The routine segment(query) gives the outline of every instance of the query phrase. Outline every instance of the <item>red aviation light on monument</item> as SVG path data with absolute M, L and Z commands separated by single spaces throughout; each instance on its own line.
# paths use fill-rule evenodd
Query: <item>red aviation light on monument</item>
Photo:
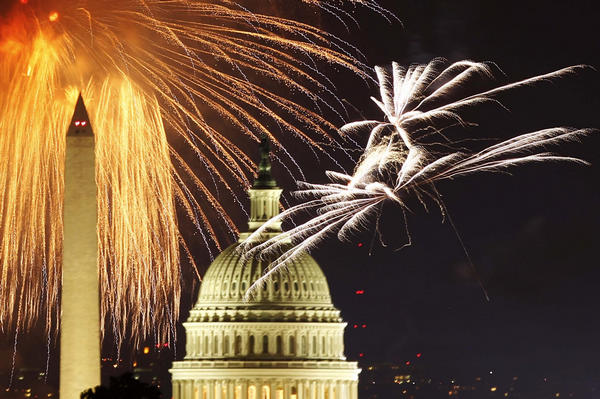
M 81 94 L 80 94 L 77 101 L 72 119 L 66 136 L 92 136 L 94 135 L 89 121 L 89 117 L 85 106 Z

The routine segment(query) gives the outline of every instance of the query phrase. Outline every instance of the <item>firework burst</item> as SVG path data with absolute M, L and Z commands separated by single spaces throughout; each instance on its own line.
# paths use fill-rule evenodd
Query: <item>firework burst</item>
M 11 13 L 1 21 L 0 30 L 0 223 L 0 327 L 30 328 L 41 316 L 50 332 L 57 324 L 57 299 L 60 289 L 62 238 L 62 205 L 65 135 L 78 94 L 82 91 L 96 138 L 99 252 L 102 328 L 111 328 L 117 338 L 132 337 L 137 341 L 151 336 L 162 343 L 172 338 L 173 324 L 178 318 L 180 287 L 180 252 L 190 254 L 178 229 L 176 211 L 178 205 L 197 228 L 206 247 L 220 248 L 215 226 L 223 226 L 235 235 L 234 225 L 218 201 L 218 192 L 235 199 L 235 191 L 246 185 L 256 166 L 238 145 L 234 135 L 221 132 L 210 121 L 216 118 L 227 121 L 228 128 L 255 141 L 263 134 L 278 144 L 282 136 L 273 135 L 269 125 L 319 151 L 323 142 L 333 143 L 332 124 L 310 109 L 331 108 L 332 84 L 318 69 L 319 63 L 335 64 L 366 78 L 365 70 L 346 43 L 308 24 L 253 12 L 238 3 L 226 1 L 152 0 L 32 0 L 16 2 Z M 171 142 L 190 148 L 206 170 L 194 172 Z M 336 13 L 336 5 L 330 1 L 297 0 Z M 386 12 L 369 0 L 350 1 L 382 13 Z M 291 92 L 314 106 L 303 107 L 289 98 Z M 208 176 L 209 185 L 200 176 Z
M 435 186 L 436 182 L 478 172 L 497 172 L 516 165 L 535 162 L 561 161 L 588 164 L 583 160 L 550 152 L 547 148 L 564 142 L 577 140 L 589 133 L 589 129 L 557 127 L 524 134 L 488 147 L 478 152 L 470 151 L 451 141 L 444 133 L 451 127 L 470 125 L 460 114 L 467 108 L 487 101 L 502 106 L 494 95 L 522 86 L 571 74 L 583 66 L 571 67 L 463 97 L 459 94 L 476 79 L 488 80 L 494 76 L 491 64 L 462 61 L 443 68 L 444 60 L 435 60 L 427 64 L 403 68 L 397 63 L 392 64 L 391 73 L 381 67 L 376 68 L 381 98 L 373 100 L 385 115 L 385 121 L 367 120 L 350 123 L 340 129 L 347 134 L 365 130 L 369 131 L 368 142 L 353 174 L 326 171 L 331 183 L 327 184 L 298 183 L 301 189 L 295 193 L 306 201 L 288 209 L 276 217 L 274 222 L 292 218 L 302 213 L 317 214 L 314 218 L 291 229 L 286 234 L 264 241 L 256 240 L 265 228 L 257 230 L 243 247 L 246 257 L 262 252 L 272 257 L 274 252 L 279 256 L 249 292 L 300 253 L 309 250 L 328 236 L 336 234 L 339 240 L 346 240 L 352 232 L 364 229 L 377 216 L 383 201 L 392 201 L 408 211 L 407 200 L 415 197 L 427 210 L 427 202 L 431 200 L 438 205 L 443 215 L 447 212 Z

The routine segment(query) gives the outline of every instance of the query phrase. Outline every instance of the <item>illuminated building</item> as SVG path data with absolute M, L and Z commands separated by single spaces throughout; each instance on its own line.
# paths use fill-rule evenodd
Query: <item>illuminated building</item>
M 98 268 L 97 209 L 95 170 L 95 139 L 82 98 L 79 96 L 66 139 L 64 206 L 64 231 L 60 339 L 60 399 L 78 399 L 82 391 L 100 384 L 100 340 Z
M 243 297 L 251 283 L 258 279 L 268 265 L 268 261 L 254 258 L 243 260 L 237 250 L 239 242 L 224 250 L 215 260 L 205 274 L 197 300 L 186 323 L 186 355 L 183 361 L 174 361 L 172 370 L 173 399 L 357 399 L 358 368 L 356 362 L 345 361 L 343 336 L 345 325 L 339 311 L 332 304 L 327 281 L 317 262 L 307 254 L 302 254 L 282 272 L 276 274 L 246 302 Z M 282 191 L 271 176 L 267 141 L 261 142 L 261 159 L 258 178 L 249 192 L 251 205 L 249 232 L 240 234 L 240 242 L 268 220 L 279 213 L 279 198 Z M 280 224 L 273 224 L 261 239 L 283 234 Z

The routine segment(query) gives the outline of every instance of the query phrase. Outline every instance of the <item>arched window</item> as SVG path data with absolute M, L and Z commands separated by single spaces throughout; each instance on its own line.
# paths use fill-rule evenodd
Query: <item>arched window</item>
M 208 354 L 209 344 L 209 340 L 208 335 L 205 335 L 204 338 L 204 349 L 203 351 L 205 355 Z
M 262 392 L 261 399 L 271 399 L 270 394 L 270 386 L 266 385 L 265 384 L 262 388 Z
M 324 336 L 322 336 L 322 346 L 321 351 L 324 356 L 327 352 L 326 337 Z
M 279 334 L 276 338 L 276 352 L 278 355 L 282 355 L 283 353 L 282 337 Z
M 315 336 L 313 336 L 312 348 L 312 352 L 315 356 L 317 353 L 317 337 Z
M 295 338 L 294 336 L 290 336 L 289 339 L 289 352 L 291 355 L 295 355 L 296 353 L 296 345 Z
M 265 334 L 263 337 L 263 344 L 262 353 L 265 354 L 269 353 L 268 342 L 268 335 Z
M 257 397 L 256 386 L 252 385 L 251 384 L 248 388 L 248 399 L 258 399 Z
M 254 354 L 255 340 L 255 339 L 254 335 L 250 335 L 249 340 L 249 354 Z
M 308 354 L 307 349 L 307 338 L 304 334 L 301 338 L 301 354 L 304 355 Z
M 213 336 L 213 354 L 215 354 L 215 356 L 218 352 L 218 344 L 219 338 L 216 334 L 214 335 Z

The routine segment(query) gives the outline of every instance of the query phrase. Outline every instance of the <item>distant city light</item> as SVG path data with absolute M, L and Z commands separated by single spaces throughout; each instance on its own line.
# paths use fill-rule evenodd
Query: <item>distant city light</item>
M 355 293 L 357 295 L 362 295 L 366 292 L 363 290 L 356 290 Z
M 359 353 L 359 357 L 364 357 L 364 353 Z
M 49 14 L 49 18 L 48 16 L 50 22 L 56 22 L 59 18 L 59 13 L 55 11 L 54 11 Z
M 362 328 L 366 328 L 368 326 L 366 324 L 362 324 Z
M 418 358 L 420 358 L 422 355 L 422 353 L 417 353 L 416 356 Z
M 493 392 L 497 391 L 497 387 L 493 386 L 495 387 L 491 387 L 490 390 L 492 392 Z
M 150 352 L 150 348 L 146 346 L 145 348 L 144 346 L 143 352 L 144 354 L 148 354 Z
M 358 246 L 359 248 L 363 246 L 363 244 L 364 243 L 360 242 L 357 244 L 357 248 Z
M 407 366 L 411 364 L 411 362 L 410 361 L 406 361 L 405 363 Z

